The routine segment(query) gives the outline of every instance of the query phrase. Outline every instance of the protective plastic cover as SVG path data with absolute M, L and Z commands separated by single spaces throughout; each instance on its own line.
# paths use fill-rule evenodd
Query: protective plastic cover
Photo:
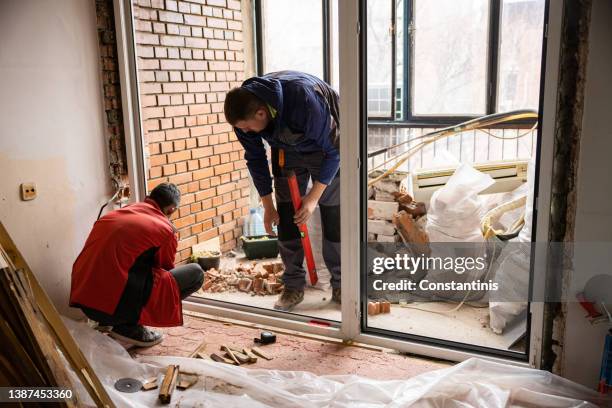
M 283 407 L 437 407 L 480 407 L 484 408 L 509 407 L 583 407 L 610 406 L 610 400 L 605 401 L 593 391 L 547 372 L 501 364 L 478 359 L 471 359 L 449 368 L 428 372 L 406 380 L 372 380 L 352 375 L 334 376 L 318 376 L 308 372 L 250 369 L 197 359 L 178 357 L 148 357 L 135 360 L 115 341 L 82 323 L 65 319 L 65 323 L 114 401 L 118 407 L 150 407 L 159 405 L 157 389 L 129 394 L 116 391 L 113 385 L 118 378 L 132 377 L 143 381 L 150 377 L 159 375 L 168 364 L 179 364 L 181 371 L 196 373 L 201 377 L 189 390 L 175 390 L 170 406 L 193 407 Z M 81 395 L 85 395 L 85 390 L 75 390 Z

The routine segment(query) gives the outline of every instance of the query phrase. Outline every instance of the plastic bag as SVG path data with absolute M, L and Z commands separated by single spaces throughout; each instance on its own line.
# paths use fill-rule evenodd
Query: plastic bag
M 480 222 L 485 210 L 482 205 L 482 201 L 478 194 L 495 183 L 490 176 L 479 171 L 467 164 L 461 164 L 443 187 L 432 194 L 429 207 L 426 230 L 429 236 L 430 242 L 484 242 L 480 228 Z
M 530 263 L 531 248 L 529 244 L 521 243 L 507 243 L 502 250 L 494 266 L 495 273 L 493 279 L 498 285 L 498 290 L 489 292 L 489 304 L 490 328 L 497 334 L 501 334 L 505 328 L 519 317 L 524 317 L 526 313 L 528 304 Z M 493 243 L 498 238 L 493 238 Z M 499 245 L 503 245 L 500 241 Z

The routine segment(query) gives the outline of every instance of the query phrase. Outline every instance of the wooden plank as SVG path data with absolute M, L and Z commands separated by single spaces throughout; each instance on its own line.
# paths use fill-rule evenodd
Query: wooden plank
M 232 350 L 232 352 L 234 356 L 238 360 L 240 364 L 250 363 L 250 359 L 249 356 L 241 352 L 238 352 L 234 350 Z
M 272 360 L 273 358 L 269 356 L 258 347 L 252 347 L 251 349 L 254 354 L 267 360 Z
M 237 363 L 235 361 L 225 357 L 221 356 L 217 354 L 214 353 L 210 355 L 210 358 L 214 361 L 228 364 L 233 365 L 237 365 Z
M 24 259 L 9 235 L 3 224 L 0 221 L 0 246 L 8 255 L 15 269 L 23 270 L 31 289 L 35 304 L 40 311 L 56 343 L 59 347 L 97 406 L 110 407 L 116 407 L 105 389 L 64 324 L 59 314 Z
M 249 358 L 250 359 L 250 363 L 256 363 L 258 359 L 256 355 L 254 354 L 250 348 L 244 348 L 243 351 Z
M 240 365 L 240 362 L 233 353 L 233 351 L 228 346 L 224 345 L 222 345 L 221 348 L 221 350 L 226 352 L 231 360 L 232 360 L 237 364 L 235 365 Z
M 171 401 L 172 395 L 176 387 L 179 371 L 179 365 L 169 365 L 166 370 L 163 381 L 160 387 L 158 397 L 161 403 L 165 404 L 169 404 Z
M 205 352 L 207 345 L 204 341 L 188 356 L 191 358 L 202 358 L 206 359 L 207 358 L 205 354 Z
M 146 391 L 154 389 L 158 387 L 158 378 L 156 377 L 152 377 L 148 379 L 143 383 L 142 390 Z

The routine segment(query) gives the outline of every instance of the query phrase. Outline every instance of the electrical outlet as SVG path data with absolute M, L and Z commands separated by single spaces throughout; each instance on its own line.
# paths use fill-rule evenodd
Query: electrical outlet
M 21 186 L 21 198 L 23 201 L 27 201 L 35 199 L 37 196 L 37 191 L 36 184 L 34 183 L 22 183 Z

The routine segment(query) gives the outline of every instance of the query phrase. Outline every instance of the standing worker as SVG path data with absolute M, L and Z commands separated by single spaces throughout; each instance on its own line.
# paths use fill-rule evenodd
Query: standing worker
M 326 83 L 311 75 L 293 71 L 282 71 L 248 79 L 239 87 L 233 89 L 226 95 L 224 110 L 227 121 L 233 126 L 238 139 L 244 148 L 248 168 L 264 207 L 264 222 L 267 233 L 273 235 L 272 225 L 277 224 L 280 253 L 285 269 L 283 276 L 284 289 L 274 306 L 276 310 L 290 311 L 303 300 L 305 284 L 304 254 L 298 225 L 306 223 L 318 204 L 320 209 L 323 232 L 323 257 L 326 265 L 331 274 L 332 300 L 339 303 L 341 298 L 340 281 L 340 240 L 339 125 L 338 94 Z M 279 150 L 284 152 L 284 169 L 295 173 L 303 200 L 299 211 L 294 211 L 287 180 L 279 164 Z M 267 155 L 263 140 L 270 145 L 276 209 L 272 197 L 272 180 L 269 169 Z M 306 194 L 308 182 L 312 178 L 312 189 Z
M 145 200 L 108 213 L 96 222 L 80 254 L 73 265 L 70 306 L 79 307 L 92 320 L 103 326 L 112 326 L 111 336 L 131 344 L 143 347 L 155 345 L 162 340 L 162 334 L 144 327 L 148 325 L 160 327 L 177 326 L 183 324 L 181 301 L 201 287 L 204 279 L 204 273 L 198 264 L 187 264 L 175 268 L 174 263 L 177 247 L 176 231 L 168 218 L 178 209 L 181 194 L 175 184 L 162 183 L 153 189 Z

